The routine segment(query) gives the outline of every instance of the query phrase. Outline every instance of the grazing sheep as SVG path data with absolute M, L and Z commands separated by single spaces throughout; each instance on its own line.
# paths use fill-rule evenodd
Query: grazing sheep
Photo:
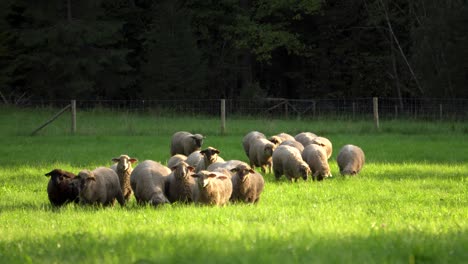
M 157 162 L 150 160 L 145 160 L 137 165 L 134 169 L 130 176 L 131 184 L 136 200 L 138 204 L 150 203 L 151 205 L 155 206 L 166 203 L 169 203 L 169 201 L 165 195 L 165 187 L 167 180 L 168 175 L 171 173 L 171 170 L 167 167 Z
M 363 151 L 360 147 L 353 145 L 349 144 L 342 147 L 337 157 L 337 161 L 340 171 L 341 175 L 351 175 L 353 176 L 360 172 L 360 171 L 364 165 L 365 161 L 365 156 Z
M 280 145 L 284 145 L 291 146 L 296 148 L 302 153 L 304 149 L 304 146 L 299 142 L 293 139 L 294 140 L 287 140 L 280 143 Z
M 91 204 L 107 206 L 113 206 L 116 199 L 122 207 L 125 205 L 125 200 L 120 185 L 117 173 L 112 169 L 104 167 L 98 167 L 92 171 L 86 170 L 81 170 L 75 178 L 79 187 L 79 196 L 81 204 Z
M 294 140 L 296 139 L 292 136 L 286 133 L 281 133 L 270 137 L 269 140 L 270 141 L 276 145 L 278 145 L 282 143 L 283 141 L 290 140 Z
M 273 143 L 266 139 L 260 138 L 254 140 L 251 145 L 249 151 L 249 155 L 250 166 L 255 169 L 255 166 L 260 167 L 262 172 L 265 173 L 267 168 L 271 174 L 272 162 L 272 156 L 276 147 Z
M 308 163 L 304 162 L 298 149 L 285 145 L 277 147 L 273 154 L 273 169 L 275 177 L 278 181 L 283 173 L 289 181 L 297 181 L 297 179 L 301 177 L 306 181 L 310 173 L 310 169 Z
M 212 172 L 203 170 L 191 176 L 197 178 L 197 184 L 200 193 L 199 200 L 200 203 L 210 205 L 216 205 L 220 206 L 228 203 L 232 193 L 232 183 L 229 176 L 225 174 L 218 172 Z
M 265 139 L 266 138 L 264 134 L 260 132 L 256 131 L 252 131 L 245 135 L 242 141 L 242 144 L 245 152 L 248 158 L 249 154 L 250 146 L 252 145 L 252 141 L 261 138 Z
M 322 137 L 318 136 L 320 137 L 314 137 L 316 138 L 312 139 L 311 144 L 315 144 L 321 146 L 326 149 L 327 159 L 328 159 L 331 157 L 332 153 L 332 145 L 331 141 L 326 138 Z M 304 146 L 306 146 L 305 144 Z
M 180 161 L 179 163 L 171 167 L 172 173 L 168 176 L 167 180 L 166 189 L 167 197 L 171 203 L 178 201 L 185 202 L 197 202 L 199 197 L 199 192 L 198 187 L 193 177 L 191 177 L 194 171 L 194 168 L 190 166 L 184 161 Z
M 224 159 L 217 155 L 221 152 L 217 149 L 212 147 L 208 147 L 208 148 L 201 151 L 199 152 L 203 155 L 203 159 L 199 161 L 199 162 L 196 167 L 195 172 L 200 172 L 198 171 L 204 170 L 210 165 L 217 162 L 224 162 Z
M 122 154 L 119 158 L 114 158 L 111 160 L 117 164 L 112 165 L 111 168 L 112 169 L 116 172 L 119 178 L 120 185 L 125 199 L 128 202 L 133 192 L 130 183 L 130 175 L 133 169 L 132 166 L 133 163 L 137 162 L 137 158 L 132 158 L 127 155 Z
M 304 148 L 302 155 L 303 159 L 309 166 L 312 172 L 312 176 L 313 180 L 322 180 L 327 177 L 332 177 L 327 159 L 326 150 L 321 146 L 314 144 L 310 144 Z
M 182 161 L 186 161 L 188 157 L 182 154 L 177 154 L 173 156 L 167 161 L 167 167 L 170 168 L 174 167 L 176 165 L 180 162 Z M 197 152 L 194 152 L 191 154 L 195 153 Z
M 190 155 L 193 151 L 200 150 L 201 147 L 203 143 L 204 136 L 200 134 L 192 134 L 188 132 L 182 131 L 178 132 L 177 132 L 172 136 L 171 145 L 171 156 L 175 155 L 176 154 L 182 154 L 187 156 Z
M 231 174 L 231 170 L 240 165 L 248 166 L 248 164 L 242 161 L 238 160 L 230 160 L 222 162 L 217 162 L 212 164 L 208 166 L 206 170 L 211 171 L 218 171 L 222 172 L 229 171 L 230 175 Z
M 233 191 L 230 200 L 233 201 L 240 201 L 248 203 L 257 203 L 264 188 L 264 181 L 263 176 L 259 173 L 250 168 L 247 164 L 240 164 L 231 170 L 232 174 L 233 173 L 231 178 Z
M 186 163 L 195 168 L 202 159 L 203 161 L 203 155 L 202 155 L 200 150 L 192 152 L 188 157 L 187 155 Z
M 79 201 L 78 196 L 79 191 L 77 186 L 69 185 L 75 177 L 75 174 L 59 169 L 55 169 L 45 174 L 45 175 L 50 177 L 47 188 L 48 197 L 51 204 L 55 206 L 61 206 L 67 203 L 72 202 L 76 203 Z
M 317 135 L 313 133 L 309 132 L 301 132 L 294 137 L 296 141 L 300 142 L 304 147 L 312 143 L 312 140 L 317 137 Z

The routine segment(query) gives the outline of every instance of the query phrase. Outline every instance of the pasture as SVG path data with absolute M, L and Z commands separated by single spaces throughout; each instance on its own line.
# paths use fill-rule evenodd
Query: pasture
M 460 122 L 381 121 L 381 131 L 375 131 L 371 120 L 282 120 L 227 117 L 227 135 L 219 135 L 219 119 L 204 116 L 186 117 L 163 116 L 152 113 L 141 114 L 100 111 L 78 112 L 77 135 L 69 135 L 70 118 L 63 116 L 32 138 L 28 135 L 57 110 L 28 110 L 1 108 L 0 116 L 0 263 L 274 263 L 467 263 L 468 257 L 468 124 Z M 48 178 L 43 175 L 56 167 L 77 173 L 81 169 L 112 165 L 111 158 L 124 153 L 142 160 L 151 159 L 165 164 L 169 156 L 170 135 L 180 129 L 207 135 L 203 145 L 219 148 L 222 158 L 247 160 L 241 146 L 242 136 L 253 129 L 269 135 L 281 132 L 293 134 L 303 131 L 310 131 L 329 138 L 333 144 L 333 154 L 329 161 L 334 177 L 321 182 L 303 181 L 289 183 L 283 178 L 277 182 L 272 174 L 265 174 L 265 189 L 257 205 L 233 204 L 221 207 L 173 204 L 156 208 L 137 205 L 133 197 L 124 209 L 117 204 L 112 208 L 81 207 L 73 203 L 58 209 L 50 207 L 46 190 Z M 348 143 L 360 145 L 366 154 L 366 165 L 357 177 L 342 177 L 337 169 L 336 156 L 340 147 Z

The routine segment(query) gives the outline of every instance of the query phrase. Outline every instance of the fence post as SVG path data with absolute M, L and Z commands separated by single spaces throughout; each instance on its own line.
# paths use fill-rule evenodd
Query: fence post
M 71 129 L 71 133 L 74 134 L 76 133 L 76 100 L 71 100 L 71 122 L 72 120 Z
M 373 107 L 374 121 L 376 128 L 379 129 L 379 122 L 378 105 L 378 97 L 373 97 Z
M 226 130 L 225 123 L 225 99 L 221 99 L 221 134 L 224 135 L 225 133 L 225 128 Z

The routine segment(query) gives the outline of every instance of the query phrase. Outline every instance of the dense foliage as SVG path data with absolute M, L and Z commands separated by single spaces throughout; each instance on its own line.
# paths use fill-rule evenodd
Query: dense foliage
M 333 98 L 377 96 L 396 97 L 468 97 L 467 81 L 468 55 L 468 2 L 464 0 L 349 0 L 341 1 L 303 0 L 299 1 L 285 0 L 162 0 L 158 1 L 142 0 L 74 0 L 58 1 L 5 0 L 0 3 L 0 95 L 4 103 L 32 98 L 51 99 L 96 99 L 250 98 L 261 97 L 312 98 L 322 97 Z

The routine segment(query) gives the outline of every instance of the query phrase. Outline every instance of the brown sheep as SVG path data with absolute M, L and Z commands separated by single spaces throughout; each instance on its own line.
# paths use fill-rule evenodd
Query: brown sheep
M 70 184 L 75 177 L 73 173 L 59 169 L 55 169 L 51 171 L 44 175 L 50 177 L 47 188 L 48 197 L 51 204 L 55 206 L 61 206 L 67 203 L 72 202 L 78 203 L 78 192 L 79 194 L 78 186 L 70 185 Z
M 263 176 L 259 173 L 250 168 L 247 164 L 240 164 L 231 170 L 232 174 L 233 173 L 231 178 L 233 191 L 230 200 L 233 201 L 241 201 L 247 203 L 257 203 L 264 188 L 264 181 Z

